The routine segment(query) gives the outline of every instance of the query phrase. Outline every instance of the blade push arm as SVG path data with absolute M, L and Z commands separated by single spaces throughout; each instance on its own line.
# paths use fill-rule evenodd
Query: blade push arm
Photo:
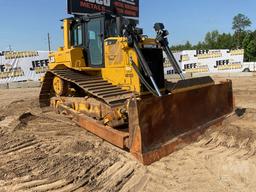
M 134 25 L 130 24 L 128 24 L 125 29 L 125 35 L 128 39 L 128 45 L 129 43 L 130 47 L 133 47 L 139 59 L 140 63 L 141 64 L 143 69 L 145 73 L 150 79 L 151 82 L 154 87 L 155 91 L 160 98 L 162 95 L 155 81 L 152 73 L 147 62 L 142 53 L 139 47 L 138 42 L 140 42 L 140 36 L 139 32 Z

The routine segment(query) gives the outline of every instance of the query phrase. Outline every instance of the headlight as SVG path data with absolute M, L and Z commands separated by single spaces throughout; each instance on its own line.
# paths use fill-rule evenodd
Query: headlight
M 55 61 L 55 57 L 54 56 L 50 56 L 49 59 L 50 63 L 54 63 Z

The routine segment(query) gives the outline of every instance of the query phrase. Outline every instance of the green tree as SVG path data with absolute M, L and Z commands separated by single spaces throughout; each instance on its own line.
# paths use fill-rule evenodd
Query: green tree
M 248 59 L 248 61 L 256 61 L 256 40 L 255 38 L 251 41 L 250 42 L 247 47 L 246 51 Z
M 197 45 L 193 46 L 195 47 L 195 49 L 199 50 L 203 49 L 203 44 L 200 40 Z
M 194 49 L 194 48 L 190 42 L 188 40 L 183 46 L 183 44 L 172 46 L 171 49 L 175 51 L 190 50 Z
M 246 29 L 251 26 L 251 22 L 249 18 L 242 14 L 237 14 L 233 19 L 233 24 L 232 29 L 234 30 L 234 34 L 233 35 L 229 33 L 223 33 L 221 34 L 216 30 L 206 33 L 204 40 L 200 42 L 199 41 L 197 45 L 192 46 L 188 40 L 185 44 L 183 44 L 172 46 L 173 51 L 174 50 L 178 50 L 176 51 L 184 50 L 199 49 L 203 50 L 208 49 L 234 49 L 243 48 L 245 51 L 245 60 L 248 61 L 256 61 L 256 51 L 255 53 L 256 45 L 256 30 L 255 32 L 247 31 Z
M 242 31 L 240 32 L 235 32 L 233 36 L 233 40 L 237 49 L 243 48 L 242 45 L 244 39 L 247 35 L 249 32 L 250 31 Z
M 256 61 L 256 31 L 252 32 L 248 32 L 246 36 L 243 40 L 243 43 L 242 43 L 245 53 L 245 61 Z
M 233 24 L 232 28 L 234 31 L 234 36 L 236 44 L 236 48 L 242 48 L 242 44 L 243 40 L 245 37 L 247 33 L 245 30 L 247 28 L 251 26 L 251 20 L 246 16 L 240 13 L 234 17 L 233 20 Z
M 192 46 L 190 42 L 188 40 L 184 46 L 185 49 L 187 50 L 191 50 L 192 48 Z
M 218 47 L 217 42 L 219 36 L 219 32 L 217 30 L 213 30 L 215 31 L 209 32 L 206 34 L 204 42 L 207 48 L 210 49 L 216 49 Z
M 193 47 L 194 49 L 201 50 L 208 49 L 208 46 L 203 42 L 199 41 L 198 44 Z
M 246 28 L 251 26 L 251 20 L 246 16 L 240 13 L 234 17 L 233 20 L 233 24 L 232 29 L 236 32 L 240 32 L 245 31 Z
M 224 33 L 222 35 L 221 33 L 218 37 L 217 42 L 217 48 L 220 49 L 233 49 L 235 48 L 235 44 L 233 40 L 234 40 L 232 35 L 229 32 L 228 34 Z

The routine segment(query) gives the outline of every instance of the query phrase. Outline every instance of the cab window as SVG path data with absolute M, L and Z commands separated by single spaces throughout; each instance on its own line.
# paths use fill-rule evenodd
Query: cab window
M 77 25 L 73 27 L 71 35 L 72 35 L 72 46 L 81 46 L 83 44 L 82 35 L 82 29 L 81 25 Z

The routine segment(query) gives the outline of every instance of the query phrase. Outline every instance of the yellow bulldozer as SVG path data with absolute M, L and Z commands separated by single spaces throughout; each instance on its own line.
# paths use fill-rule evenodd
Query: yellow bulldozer
M 195 140 L 207 127 L 220 122 L 233 111 L 233 103 L 232 82 L 228 80 L 224 82 L 215 83 L 210 76 L 186 80 L 168 45 L 168 32 L 161 23 L 156 23 L 154 27 L 156 34 L 156 38 L 149 38 L 143 34 L 143 30 L 137 27 L 138 21 L 132 17 L 138 16 L 138 1 L 121 1 L 117 0 L 105 1 L 68 0 L 69 12 L 74 16 L 63 20 L 64 46 L 49 55 L 50 62 L 49 69 L 44 78 L 40 94 L 40 107 L 52 106 L 59 113 L 69 116 L 80 126 L 116 146 L 131 152 L 139 161 L 146 165 L 150 164 L 173 152 L 186 144 Z M 164 60 L 163 51 L 181 78 L 178 82 L 167 82 L 164 78 L 164 71 L 163 66 Z

